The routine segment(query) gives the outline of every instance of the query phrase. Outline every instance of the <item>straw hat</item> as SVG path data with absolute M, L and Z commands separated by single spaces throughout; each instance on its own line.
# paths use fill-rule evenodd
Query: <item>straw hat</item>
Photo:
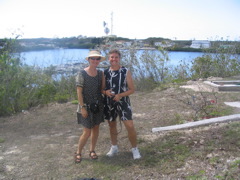
M 87 57 L 84 59 L 88 60 L 89 57 L 101 57 L 101 58 L 100 62 L 104 61 L 106 58 L 102 56 L 100 52 L 95 50 L 93 50 L 89 52 Z

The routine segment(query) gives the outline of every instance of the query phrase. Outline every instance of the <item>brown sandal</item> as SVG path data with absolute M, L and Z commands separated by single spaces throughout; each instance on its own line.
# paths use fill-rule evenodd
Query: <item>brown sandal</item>
M 75 157 L 74 155 L 75 159 L 75 163 L 80 163 L 82 159 L 81 154 L 79 153 L 75 153 Z
M 89 156 L 92 160 L 94 160 L 98 159 L 98 157 L 96 153 L 94 152 L 96 151 L 90 151 Z

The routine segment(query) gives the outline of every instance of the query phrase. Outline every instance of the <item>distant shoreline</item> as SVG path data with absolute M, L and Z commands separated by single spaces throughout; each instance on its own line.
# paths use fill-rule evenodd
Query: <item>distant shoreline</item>
M 40 47 L 34 48 L 36 47 L 31 48 L 27 47 L 29 48 L 19 48 L 21 49 L 17 51 L 19 52 L 23 52 L 40 51 L 50 50 L 61 49 L 92 49 L 90 48 L 59 48 L 53 47 L 55 48 L 51 47 Z M 187 48 L 181 48 L 173 49 L 168 48 L 164 49 L 167 51 L 171 51 L 188 52 L 203 52 L 205 51 L 201 49 Z M 148 47 L 144 48 L 134 48 L 137 50 L 157 50 L 157 48 L 151 47 Z M 126 48 L 118 48 L 121 50 L 126 50 Z
M 160 38 L 136 39 L 135 40 L 119 37 L 111 38 L 107 39 L 102 37 L 102 38 L 91 37 L 87 38 L 79 37 L 72 37 L 70 38 L 53 39 L 49 38 L 25 39 L 17 39 L 15 48 L 17 52 L 38 51 L 50 50 L 59 49 L 93 49 L 97 46 L 102 46 L 109 47 L 112 45 L 117 48 L 122 49 L 126 47 L 126 49 L 133 47 L 137 50 L 154 50 L 160 47 L 169 52 L 173 51 L 186 52 L 204 52 L 215 53 L 217 50 L 217 48 L 237 48 L 236 52 L 240 53 L 239 47 L 240 43 L 232 41 L 208 41 L 208 46 L 202 45 L 202 43 L 207 43 L 199 41 L 193 43 L 193 40 L 172 40 L 164 38 Z M 0 39 L 0 48 L 4 46 L 6 40 Z M 191 45 L 194 44 L 194 46 Z

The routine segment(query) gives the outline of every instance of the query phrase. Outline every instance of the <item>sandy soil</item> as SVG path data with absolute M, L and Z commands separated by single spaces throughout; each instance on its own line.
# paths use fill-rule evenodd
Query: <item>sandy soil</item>
M 0 137 L 4 142 L 0 143 L 0 180 L 11 179 L 72 179 L 75 177 L 91 175 L 91 168 L 86 172 L 84 161 L 89 163 L 88 152 L 88 144 L 84 150 L 82 166 L 76 165 L 73 159 L 73 155 L 77 147 L 78 138 L 81 133 L 82 127 L 76 123 L 76 105 L 70 103 L 62 104 L 54 103 L 44 107 L 37 107 L 30 110 L 19 113 L 10 117 L 0 117 Z M 134 114 L 135 125 L 138 133 L 138 137 L 142 139 L 153 140 L 164 134 L 153 134 L 150 130 L 154 127 L 173 125 L 179 115 L 189 115 L 191 110 L 171 96 L 176 93 L 176 89 L 170 88 L 162 91 L 144 92 L 137 92 L 131 96 L 131 98 Z M 104 157 L 110 146 L 110 143 L 107 122 L 101 124 L 99 141 L 96 151 L 100 157 L 99 161 Z M 124 156 L 125 160 L 132 162 L 132 156 L 130 152 L 130 145 L 127 138 L 125 129 L 123 127 L 121 133 L 119 133 L 119 147 Z M 132 165 L 133 170 L 139 171 L 137 164 Z M 131 173 L 127 172 L 125 173 L 130 177 Z M 124 172 L 118 172 L 122 174 L 124 178 Z M 196 88 L 193 83 L 191 85 Z

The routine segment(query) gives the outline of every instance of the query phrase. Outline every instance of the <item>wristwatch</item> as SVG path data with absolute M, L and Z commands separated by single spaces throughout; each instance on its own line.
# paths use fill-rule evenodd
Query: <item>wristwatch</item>
M 87 107 L 86 105 L 81 106 L 79 103 L 80 108 Z

